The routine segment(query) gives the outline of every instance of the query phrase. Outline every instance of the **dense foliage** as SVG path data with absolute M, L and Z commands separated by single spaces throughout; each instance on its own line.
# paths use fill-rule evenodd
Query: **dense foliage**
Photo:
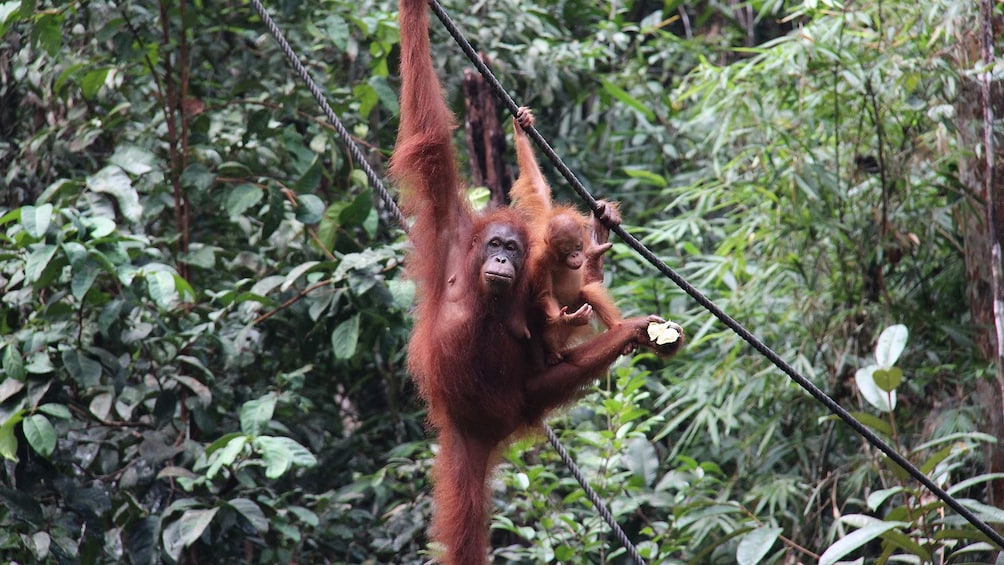
M 246 3 L 0 1 L 0 473 L 0 557 L 19 562 L 420 562 L 427 560 L 428 470 L 434 452 L 404 367 L 412 289 L 400 270 L 406 239 Z M 598 195 L 621 201 L 627 227 L 700 289 L 987 521 L 1004 524 L 1004 510 L 986 504 L 985 443 L 974 385 L 994 372 L 973 343 L 958 217 L 971 202 L 957 176 L 972 150 L 957 143 L 962 124 L 954 104 L 972 73 L 952 55 L 974 30 L 975 5 L 952 2 L 665 3 L 510 0 L 446 6 L 520 102 L 534 107 L 539 129 Z M 612 291 L 626 314 L 659 311 L 687 327 L 691 345 L 670 363 L 642 353 L 617 364 L 608 379 L 555 422 L 574 456 L 644 555 L 654 563 L 785 563 L 905 557 L 924 563 L 992 559 L 985 538 L 905 476 L 683 293 L 618 242 L 608 263 Z M 389 0 L 282 2 L 267 5 L 378 171 L 393 148 L 396 120 L 396 6 Z M 494 483 L 493 544 L 500 562 L 624 562 L 625 555 L 548 445 L 531 437 L 508 449 Z M 450 99 L 462 109 L 458 84 L 467 63 L 441 28 L 432 33 Z M 572 198 L 552 174 L 559 200 Z

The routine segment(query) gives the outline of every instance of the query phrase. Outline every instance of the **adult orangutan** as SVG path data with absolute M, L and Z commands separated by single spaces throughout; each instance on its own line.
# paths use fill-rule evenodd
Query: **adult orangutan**
M 533 311 L 527 223 L 523 215 L 507 208 L 476 215 L 469 209 L 458 174 L 452 139 L 455 119 L 447 107 L 430 57 L 426 0 L 400 0 L 401 63 L 400 127 L 390 169 L 401 190 L 401 206 L 415 220 L 410 232 L 413 248 L 407 259 L 407 269 L 417 286 L 416 320 L 409 348 L 408 366 L 422 398 L 428 403 L 429 423 L 438 434 L 440 448 L 433 471 L 435 509 L 430 534 L 443 548 L 442 561 L 449 565 L 477 565 L 485 563 L 488 538 L 488 501 L 486 481 L 501 445 L 514 434 L 538 426 L 547 411 L 573 399 L 580 390 L 604 372 L 621 352 L 649 342 L 646 327 L 662 320 L 656 316 L 625 319 L 583 345 L 563 352 L 562 361 L 550 367 L 544 362 L 540 315 Z

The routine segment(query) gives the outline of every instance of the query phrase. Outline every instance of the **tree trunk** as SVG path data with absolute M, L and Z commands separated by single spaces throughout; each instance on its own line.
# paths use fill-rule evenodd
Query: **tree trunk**
M 956 215 L 964 241 L 968 296 L 973 323 L 973 339 L 986 358 L 997 366 L 995 375 L 977 380 L 977 391 L 984 423 L 983 431 L 999 439 L 999 443 L 986 448 L 987 472 L 1004 472 L 1004 373 L 999 336 L 1004 334 L 1004 267 L 1001 261 L 1001 246 L 1004 241 L 1004 174 L 1001 165 L 1004 160 L 1004 152 L 1000 137 L 986 130 L 996 117 L 1004 116 L 1004 99 L 999 81 L 985 84 L 983 74 L 970 78 L 960 74 L 960 94 L 957 106 L 959 145 L 973 150 L 959 161 L 959 179 L 968 192 Z M 982 66 L 981 60 L 992 60 L 993 55 L 989 45 L 981 42 L 983 33 L 994 33 L 988 28 L 972 26 L 973 33 L 961 40 L 958 49 L 959 69 L 970 69 Z M 1004 507 L 1004 480 L 995 480 L 988 487 L 988 503 Z M 994 29 L 1000 29 L 1001 20 L 996 16 L 991 24 Z M 984 26 L 991 25 L 985 12 L 981 18 Z
M 463 89 L 465 98 L 467 143 L 470 160 L 471 178 L 474 186 L 486 186 L 491 194 L 490 205 L 502 207 L 508 206 L 510 202 L 508 192 L 513 182 L 513 175 L 504 155 L 508 154 L 506 140 L 498 116 L 498 105 L 496 97 L 480 73 L 467 69 L 464 74 Z M 481 55 L 483 61 L 487 64 L 487 59 Z

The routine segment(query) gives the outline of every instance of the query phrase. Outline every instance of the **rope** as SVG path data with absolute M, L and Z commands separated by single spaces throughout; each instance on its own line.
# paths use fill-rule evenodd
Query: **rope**
M 355 161 L 362 167 L 370 185 L 378 194 L 399 225 L 406 228 L 407 222 L 388 191 L 368 162 L 360 149 L 331 108 L 317 83 L 313 79 L 291 47 L 283 34 L 259 0 L 251 0 L 252 5 L 259 16 L 289 62 L 306 85 L 328 120 L 336 131 L 344 147 L 348 150 Z
M 1004 548 L 1004 537 L 980 519 L 939 486 L 809 380 L 801 374 L 758 338 L 720 308 L 619 225 L 607 226 L 666 277 L 670 279 L 702 306 L 810 394 L 846 423 L 873 446 L 882 452 L 971 524 L 991 539 L 1000 548 Z M 512 98 L 489 69 L 478 57 L 472 46 L 461 33 L 437 0 L 429 0 L 433 10 L 461 48 L 514 116 L 518 108 Z M 598 203 L 534 127 L 523 128 L 553 164 L 579 196 L 596 212 Z
M 370 184 L 378 193 L 401 227 L 406 231 L 408 225 L 399 208 L 354 141 L 330 107 L 319 87 L 309 74 L 277 26 L 259 0 L 251 0 L 252 5 L 265 24 L 269 32 L 278 43 L 282 51 L 299 76 L 307 85 L 316 102 L 320 105 L 330 123 L 334 126 L 343 143 L 363 169 Z M 549 441 L 559 454 L 590 500 L 635 562 L 641 565 L 645 563 L 630 540 L 614 519 L 610 511 L 588 483 L 575 463 L 565 449 L 551 427 L 545 423 L 544 428 Z M 516 107 L 510 98 L 513 113 Z
M 634 545 L 617 523 L 604 502 L 591 487 L 575 462 L 565 449 L 551 427 L 545 423 L 544 428 L 549 441 L 584 491 L 587 497 L 597 510 L 606 523 L 610 526 L 614 534 L 632 559 L 639 565 L 645 565 L 645 562 Z

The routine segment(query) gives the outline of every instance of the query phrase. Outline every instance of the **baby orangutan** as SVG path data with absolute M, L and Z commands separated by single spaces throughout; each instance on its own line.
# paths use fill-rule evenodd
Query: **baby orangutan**
M 516 208 L 526 216 L 530 227 L 531 258 L 537 278 L 533 283 L 537 306 L 542 310 L 545 321 L 543 338 L 547 363 L 556 364 L 563 359 L 563 351 L 593 334 L 590 322 L 594 312 L 606 328 L 614 327 L 623 317 L 603 285 L 602 256 L 612 245 L 606 241 L 610 230 L 604 225 L 604 220 L 619 224 L 620 216 L 614 203 L 601 202 L 603 217 L 592 220 L 569 205 L 552 205 L 550 188 L 539 169 L 531 144 L 524 129 L 533 124 L 533 116 L 529 109 L 521 107 L 513 124 L 519 176 L 510 192 Z

